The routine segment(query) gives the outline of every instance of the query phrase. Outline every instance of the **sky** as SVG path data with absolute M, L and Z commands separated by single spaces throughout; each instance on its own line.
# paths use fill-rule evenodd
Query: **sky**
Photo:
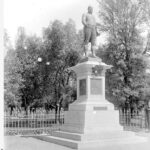
M 94 10 L 93 14 L 95 15 L 97 22 L 101 22 L 100 21 L 98 17 L 99 6 L 97 0 L 4 0 L 4 28 L 6 29 L 11 41 L 13 46 L 14 46 L 16 36 L 18 27 L 21 26 L 25 27 L 27 35 L 36 34 L 39 36 L 43 35 L 42 34 L 42 28 L 48 26 L 50 22 L 55 20 L 56 19 L 62 21 L 63 23 L 67 22 L 69 18 L 73 19 L 75 21 L 77 30 L 78 29 L 82 29 L 83 27 L 81 21 L 82 14 L 87 12 L 87 8 L 89 5 L 93 6 Z M 101 44 L 105 43 L 106 36 L 103 32 L 97 39 L 97 43 Z M 145 36 L 147 33 L 142 34 Z
M 89 5 L 93 6 L 94 10 L 93 14 L 94 14 L 98 22 L 99 22 L 98 17 L 98 4 L 96 0 L 4 0 L 4 27 L 7 31 L 10 37 L 10 39 L 13 43 L 16 36 L 18 27 L 21 26 L 25 27 L 27 34 L 35 34 L 35 33 L 39 36 L 41 36 L 43 27 L 47 27 L 49 25 L 50 21 L 54 21 L 56 18 L 64 23 L 70 18 L 74 20 L 76 24 L 76 29 L 80 29 L 83 27 L 81 23 L 81 18 L 83 13 L 87 12 L 87 8 Z M 101 41 L 104 39 L 102 38 L 99 40 Z

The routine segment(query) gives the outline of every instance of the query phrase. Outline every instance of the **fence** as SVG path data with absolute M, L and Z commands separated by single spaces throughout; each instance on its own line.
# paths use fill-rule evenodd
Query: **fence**
M 7 135 L 33 135 L 46 134 L 50 134 L 55 130 L 60 130 L 62 124 L 64 124 L 64 113 L 62 112 L 59 114 L 55 115 L 54 111 L 48 114 L 44 112 L 37 112 L 35 113 L 31 113 L 28 115 L 23 114 L 25 113 L 18 113 L 11 115 L 11 116 L 6 113 L 5 112 L 4 121 L 4 134 Z M 135 111 L 131 112 L 130 110 L 119 110 L 119 119 L 120 123 L 124 128 L 125 130 L 136 131 L 150 131 L 150 109 L 146 111 Z
M 124 128 L 125 130 L 136 131 L 136 132 L 139 131 L 150 131 L 150 110 L 147 110 L 147 113 L 145 110 L 141 111 L 135 111 L 131 112 L 130 110 L 119 110 L 119 115 L 120 113 L 119 117 L 120 123 Z
M 11 116 L 5 115 L 4 118 L 4 134 L 7 135 L 30 135 L 47 134 L 51 134 L 51 132 L 55 130 L 59 130 L 61 126 L 64 122 L 64 115 L 63 113 L 55 115 L 54 113 L 48 114 L 36 113 L 32 113 L 32 114 L 21 116 Z

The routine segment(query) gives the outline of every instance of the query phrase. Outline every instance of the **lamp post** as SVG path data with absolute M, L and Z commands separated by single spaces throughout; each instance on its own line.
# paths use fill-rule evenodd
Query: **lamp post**
M 42 58 L 40 57 L 38 57 L 37 61 L 40 62 L 42 62 Z
M 45 95 L 46 93 L 46 89 L 48 74 L 48 66 L 51 64 L 49 63 L 51 62 L 47 61 L 41 57 L 37 57 L 39 58 L 37 60 L 40 66 L 40 75 L 42 78 L 41 77 L 42 80 L 41 81 L 43 86 L 42 90 L 43 88 L 42 92 L 43 90 L 42 94 Z
M 24 49 L 27 50 L 27 46 L 24 46 Z
M 40 63 L 43 62 L 43 61 L 42 57 L 38 57 L 37 61 Z M 50 62 L 48 61 L 45 63 L 48 67 L 50 64 Z

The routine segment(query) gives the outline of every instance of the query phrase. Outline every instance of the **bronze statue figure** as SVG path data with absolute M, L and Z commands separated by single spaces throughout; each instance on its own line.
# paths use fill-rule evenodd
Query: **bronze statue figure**
M 88 12 L 85 14 L 83 14 L 82 19 L 82 23 L 84 26 L 84 49 L 85 57 L 86 57 L 90 56 L 87 54 L 88 50 L 88 44 L 91 43 L 91 49 L 92 57 L 97 57 L 95 56 L 96 44 L 96 38 L 98 34 L 97 31 L 97 26 L 95 18 L 92 13 L 93 13 L 93 9 L 90 5 L 88 8 Z

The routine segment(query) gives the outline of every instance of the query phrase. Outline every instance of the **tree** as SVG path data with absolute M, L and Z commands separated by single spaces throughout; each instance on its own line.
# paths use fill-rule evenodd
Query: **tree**
M 144 49 L 143 54 L 145 54 L 149 53 L 150 55 L 150 32 L 148 32 L 147 36 L 147 40 L 146 45 Z
M 41 71 L 41 67 L 37 62 L 40 52 L 42 48 L 42 40 L 39 38 L 35 36 L 27 36 L 25 33 L 25 29 L 21 27 L 21 28 L 18 29 L 18 35 L 16 43 L 16 56 L 20 63 L 20 66 L 17 66 L 21 68 L 19 72 L 18 72 L 21 76 L 23 80 L 23 85 L 25 85 L 21 88 L 20 89 L 21 94 L 22 93 L 21 101 L 22 101 L 21 105 L 25 110 L 27 115 L 29 107 L 33 105 L 34 99 L 40 99 L 42 96 L 43 89 L 40 89 L 44 87 L 40 86 L 41 85 L 43 81 L 42 78 L 40 71 Z
M 9 36 L 5 28 L 4 33 L 4 37 L 3 35 L 4 41 L 4 47 L 6 54 L 4 60 L 4 103 L 5 109 L 10 108 L 10 114 L 12 114 L 14 108 L 19 108 L 20 106 L 20 101 L 21 93 L 19 91 L 20 87 L 22 87 L 22 81 L 23 81 L 20 75 L 17 73 L 19 69 L 17 66 L 19 65 L 19 61 L 16 57 L 15 51 L 13 50 Z
M 113 68 L 106 73 L 106 85 L 107 97 L 112 101 L 117 105 L 124 107 L 138 107 L 140 104 L 140 99 L 144 93 L 145 73 L 146 64 L 143 57 L 142 52 L 143 51 L 142 44 L 142 40 L 140 34 L 139 26 L 145 21 L 143 16 L 144 14 L 142 8 L 139 4 L 134 1 L 128 0 L 113 0 L 111 1 L 107 0 L 103 0 L 99 2 L 100 6 L 99 16 L 102 20 L 101 29 L 109 34 L 107 47 L 105 49 L 102 59 L 107 63 L 113 65 Z
M 39 38 L 36 36 L 28 36 L 25 31 L 24 27 L 19 27 L 16 42 L 13 61 L 11 68 L 15 66 L 17 70 L 15 75 L 21 77 L 18 78 L 23 86 L 19 86 L 19 89 L 15 88 L 20 95 L 19 99 L 21 105 L 25 110 L 27 115 L 29 109 L 32 110 L 32 108 L 44 107 L 48 113 L 51 108 L 55 108 L 56 115 L 61 109 L 63 107 L 67 108 L 68 103 L 72 102 L 76 98 L 75 89 L 75 85 L 70 86 L 70 80 L 75 80 L 75 76 L 68 68 L 75 65 L 79 61 L 81 48 L 80 44 L 81 38 L 80 40 L 81 34 L 76 33 L 75 23 L 70 19 L 65 25 L 57 20 L 53 22 L 47 27 L 43 31 L 43 37 Z M 39 62 L 38 61 L 39 56 L 43 60 Z M 73 89 L 73 92 L 70 90 Z
M 62 105 L 63 102 L 64 104 L 64 99 L 68 99 L 63 95 L 67 93 L 64 93 L 65 89 L 69 86 L 69 79 L 73 77 L 71 71 L 66 68 L 68 68 L 76 64 L 79 60 L 80 56 L 78 52 L 77 52 L 79 40 L 78 35 L 77 35 L 74 22 L 70 19 L 64 26 L 60 21 L 56 20 L 49 27 L 45 29 L 44 34 L 44 43 L 48 43 L 45 46 L 45 50 L 44 54 L 46 54 L 47 58 L 50 62 L 49 69 L 50 67 L 50 72 L 48 72 L 49 76 L 48 74 L 46 81 L 47 80 L 49 84 L 48 86 L 51 87 L 46 89 L 52 89 L 51 90 L 51 92 L 48 90 L 47 93 L 53 95 L 53 101 L 55 108 L 55 113 L 60 112 Z
M 69 51 L 76 51 L 80 54 L 81 54 L 83 50 L 82 49 L 83 38 L 83 34 L 82 31 L 77 32 L 76 29 L 75 22 L 71 19 L 69 19 L 64 26 L 65 34 L 65 43 L 64 48 L 66 52 Z
M 145 57 L 145 59 L 147 63 L 146 72 L 146 76 L 145 89 L 145 93 L 143 99 L 145 99 L 146 106 L 147 104 L 148 106 L 148 102 L 150 98 L 150 71 L 149 73 L 150 67 L 150 33 L 148 33 L 147 39 L 147 43 L 145 49 L 143 53 Z
M 14 50 L 10 49 L 7 52 L 7 54 L 4 60 L 4 96 L 5 108 L 11 108 L 10 114 L 12 114 L 13 109 L 17 107 L 18 108 L 20 108 L 20 104 L 21 104 L 20 100 L 22 95 L 19 90 L 23 87 L 23 80 L 22 76 L 18 73 L 20 70 L 20 64 L 19 60 L 16 56 L 16 54 Z
M 150 28 L 150 0 L 139 0 L 139 4 L 142 6 L 143 12 L 144 10 L 146 23 Z

